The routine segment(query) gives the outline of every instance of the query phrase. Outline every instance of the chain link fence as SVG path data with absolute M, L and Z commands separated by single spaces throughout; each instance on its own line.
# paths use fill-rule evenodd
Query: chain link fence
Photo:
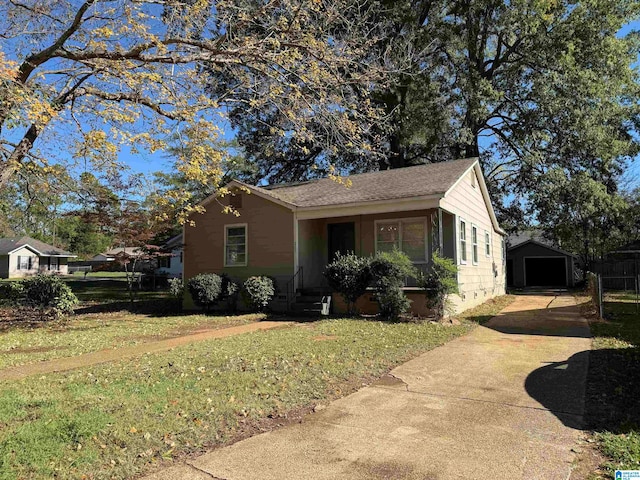
M 593 265 L 594 272 L 589 274 L 589 288 L 602 318 L 607 317 L 607 304 L 617 303 L 625 305 L 625 310 L 635 310 L 636 314 L 640 313 L 640 259 L 636 258 L 616 258 L 604 260 Z

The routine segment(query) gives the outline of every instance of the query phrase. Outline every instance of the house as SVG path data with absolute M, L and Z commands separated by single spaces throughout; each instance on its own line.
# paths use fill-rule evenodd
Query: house
M 176 277 L 181 278 L 183 274 L 183 235 L 180 234 L 168 240 L 162 247 L 162 251 L 167 253 L 170 255 L 158 257 L 158 266 L 154 272 L 158 274 L 165 274 L 172 278 Z
M 106 263 L 115 261 L 118 256 L 134 257 L 144 255 L 141 249 L 137 247 L 114 247 L 89 259 L 90 262 L 101 263 Z
M 0 238 L 0 278 L 18 278 L 40 273 L 63 274 L 68 274 L 68 259 L 77 257 L 74 254 L 32 238 L 25 236 L 20 237 Z
M 477 158 L 453 161 L 349 176 L 350 187 L 330 179 L 264 187 L 248 185 L 234 179 L 227 186 L 234 194 L 220 198 L 212 195 L 201 204 L 206 207 L 206 213 L 192 216 L 196 227 L 184 227 L 184 278 L 188 279 L 200 273 L 225 273 L 239 282 L 252 275 L 267 275 L 275 279 L 279 295 L 272 308 L 286 310 L 302 296 L 319 296 L 328 290 L 322 271 L 338 252 L 352 251 L 363 256 L 397 248 L 407 253 L 417 267 L 425 271 L 436 248 L 457 263 L 460 294 L 452 298 L 455 311 L 466 309 L 505 292 L 505 234 L 498 224 Z M 425 295 L 408 281 L 407 294 L 413 301 L 412 308 L 416 313 L 424 311 Z M 371 295 L 365 295 L 358 305 L 364 312 L 376 307 Z M 220 203 L 233 206 L 241 216 L 223 213 Z M 342 306 L 337 294 L 332 297 L 339 312 Z
M 563 250 L 548 240 L 537 230 L 533 230 L 510 236 L 508 240 L 507 261 L 507 286 L 516 288 L 535 287 L 573 287 L 575 283 L 576 262 L 577 258 L 574 254 Z

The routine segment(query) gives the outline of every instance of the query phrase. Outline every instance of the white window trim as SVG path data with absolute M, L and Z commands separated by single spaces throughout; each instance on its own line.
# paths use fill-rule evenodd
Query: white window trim
M 460 217 L 458 219 L 458 234 L 457 243 L 460 250 L 459 263 L 463 265 L 467 265 L 467 259 L 465 259 L 467 251 L 468 239 L 466 233 L 467 222 L 464 218 Z M 464 248 L 462 248 L 462 234 L 464 231 Z M 462 223 L 464 223 L 464 230 L 462 227 Z
M 471 247 L 472 265 L 479 265 L 478 234 L 478 227 L 472 223 L 471 226 L 471 243 L 472 249 Z M 475 243 L 474 240 L 474 229 L 475 231 Z M 474 246 L 476 255 L 474 257 Z
M 383 224 L 397 223 L 401 225 L 403 223 L 416 223 L 421 220 L 424 224 L 425 261 L 412 261 L 413 264 L 421 265 L 429 263 L 429 247 L 428 242 L 429 238 L 427 217 L 406 217 L 404 218 L 388 219 L 374 220 L 374 250 L 376 255 L 378 253 L 377 244 L 378 225 Z M 403 230 L 400 226 L 399 237 L 400 248 L 402 245 L 402 234 Z
M 239 224 L 228 224 L 224 225 L 224 240 L 223 257 L 224 267 L 230 267 L 228 268 L 237 267 L 246 267 L 248 264 L 248 223 L 241 223 Z M 240 227 L 245 227 L 245 262 L 241 264 L 238 263 L 234 264 L 227 264 L 227 235 L 228 229 L 233 228 L 237 228 Z
M 489 231 L 485 230 L 485 255 L 487 258 L 491 257 L 491 254 L 493 250 L 492 245 L 492 237 Z M 489 247 L 489 253 L 487 253 L 487 244 Z M 488 243 L 487 241 L 488 238 Z

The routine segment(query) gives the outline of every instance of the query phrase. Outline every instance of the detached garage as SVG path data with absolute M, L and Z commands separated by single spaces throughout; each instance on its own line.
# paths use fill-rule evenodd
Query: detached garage
M 574 255 L 543 243 L 537 240 L 530 239 L 509 247 L 507 253 L 507 286 L 520 288 L 529 287 L 574 287 Z

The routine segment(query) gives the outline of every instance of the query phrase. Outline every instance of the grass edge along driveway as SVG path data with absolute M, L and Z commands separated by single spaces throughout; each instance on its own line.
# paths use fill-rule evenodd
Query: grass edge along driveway
M 458 326 L 406 323 L 391 323 L 354 319 L 331 319 L 304 325 L 204 342 L 141 358 L 14 382 L 0 383 L 0 479 L 29 478 L 126 478 L 143 473 L 158 464 L 227 443 L 244 430 L 266 418 L 284 418 L 293 410 L 344 395 L 403 362 L 469 331 L 475 325 L 467 320 Z M 467 313 L 463 317 L 480 322 L 500 311 L 513 299 L 503 296 Z

